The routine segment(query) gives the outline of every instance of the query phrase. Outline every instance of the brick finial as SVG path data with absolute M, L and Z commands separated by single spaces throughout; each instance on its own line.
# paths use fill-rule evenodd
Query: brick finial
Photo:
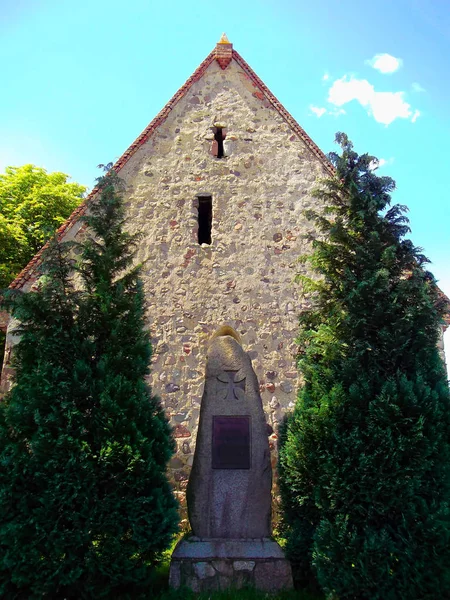
M 221 38 L 216 46 L 215 53 L 215 57 L 221 68 L 225 70 L 231 61 L 232 57 L 233 45 L 229 41 L 225 33 L 223 33 Z

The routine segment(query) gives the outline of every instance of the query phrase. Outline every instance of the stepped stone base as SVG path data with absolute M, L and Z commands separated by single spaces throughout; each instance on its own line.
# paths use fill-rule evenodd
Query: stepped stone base
M 285 589 L 292 589 L 293 585 L 291 567 L 280 546 L 272 540 L 268 539 L 235 540 L 213 539 L 202 539 L 194 537 L 190 537 L 179 542 L 172 555 L 169 580 L 169 585 L 174 588 L 186 587 L 196 592 L 211 590 L 238 589 L 245 587 L 249 587 L 268 592 L 275 592 Z

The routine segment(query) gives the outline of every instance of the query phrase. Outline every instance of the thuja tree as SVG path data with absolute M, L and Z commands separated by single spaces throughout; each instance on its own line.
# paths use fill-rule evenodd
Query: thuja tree
M 299 367 L 304 380 L 294 411 L 283 430 L 280 466 L 282 491 L 289 552 L 306 578 L 312 569 L 325 593 L 338 598 L 394 600 L 448 598 L 450 581 L 450 398 L 443 363 L 436 348 L 444 308 L 434 279 L 425 269 L 426 258 L 405 236 L 409 232 L 403 206 L 389 207 L 394 184 L 392 179 L 375 175 L 376 159 L 368 155 L 357 156 L 345 134 L 336 135 L 343 153 L 329 155 L 337 174 L 323 183 L 315 194 L 325 208 L 319 213 L 309 213 L 319 232 L 308 261 L 314 276 L 300 278 L 305 292 L 312 300 L 313 308 L 301 315 Z
M 177 506 L 166 477 L 166 464 L 173 451 L 173 441 L 168 423 L 158 400 L 151 392 L 145 381 L 151 354 L 150 338 L 144 328 L 144 300 L 138 267 L 131 267 L 136 239 L 123 229 L 123 210 L 115 176 L 109 175 L 100 181 L 101 192 L 91 206 L 85 221 L 92 234 L 79 247 L 53 243 L 47 254 L 39 290 L 10 299 L 13 314 L 20 322 L 21 339 L 15 354 L 16 382 L 0 409 L 0 596 L 6 598 L 89 598 L 136 597 L 145 589 L 148 595 L 155 563 L 160 554 L 169 544 L 178 524 Z M 80 255 L 79 265 L 75 267 L 77 287 L 72 286 L 74 253 Z

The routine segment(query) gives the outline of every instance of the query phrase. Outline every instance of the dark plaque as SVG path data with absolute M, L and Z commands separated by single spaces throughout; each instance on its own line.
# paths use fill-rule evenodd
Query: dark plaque
M 250 416 L 213 416 L 213 422 L 212 445 L 212 469 L 250 469 Z

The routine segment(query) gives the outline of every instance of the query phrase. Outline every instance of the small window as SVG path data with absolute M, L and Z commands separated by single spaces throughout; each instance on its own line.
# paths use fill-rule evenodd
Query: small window
M 212 195 L 198 195 L 198 242 L 200 245 L 205 244 L 211 245 L 212 241 L 211 235 L 212 227 Z
M 223 141 L 225 140 L 226 136 L 226 131 L 224 127 L 220 126 L 216 126 L 213 128 L 214 132 L 214 140 L 212 144 L 212 148 L 211 151 L 213 155 L 220 159 L 225 156 L 224 151 L 224 145 Z

